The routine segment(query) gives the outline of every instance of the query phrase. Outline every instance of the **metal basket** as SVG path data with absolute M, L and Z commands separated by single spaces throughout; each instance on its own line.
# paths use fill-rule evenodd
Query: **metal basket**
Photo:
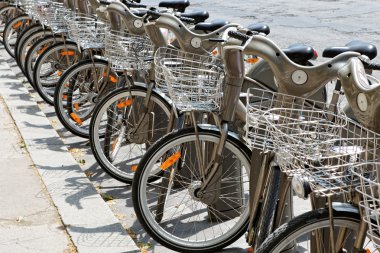
M 152 43 L 148 37 L 129 34 L 127 32 L 123 32 L 111 30 L 106 31 L 105 44 L 105 50 L 104 55 L 112 65 L 112 68 L 116 70 L 136 69 L 138 70 L 145 69 L 149 69 L 154 52 L 154 47 Z
M 68 26 L 69 37 L 78 44 L 81 48 L 86 49 L 90 48 L 97 49 L 104 48 L 104 42 L 107 24 L 93 16 L 87 16 L 85 15 L 78 14 L 66 17 L 67 22 Z
M 248 146 L 253 149 L 253 148 L 263 150 L 274 150 L 274 148 L 269 129 L 268 120 L 274 120 L 279 118 L 274 113 L 270 113 L 267 111 L 276 108 L 288 108 L 289 112 L 294 114 L 303 113 L 298 110 L 303 110 L 310 115 L 318 116 L 318 119 L 324 115 L 332 117 L 334 111 L 338 110 L 337 106 L 327 104 L 322 102 L 288 95 L 261 89 L 252 88 L 247 91 L 246 102 L 246 108 L 247 112 L 246 117 L 246 125 L 247 129 L 246 134 L 246 141 Z M 298 119 L 302 119 L 299 116 Z
M 379 159 L 376 151 L 378 147 L 378 136 L 347 117 L 342 113 L 335 115 L 331 111 L 331 106 L 322 103 L 271 92 L 261 91 L 258 97 L 257 92 L 250 91 L 249 95 L 256 98 L 255 103 L 250 98 L 248 122 L 249 130 L 248 137 L 255 138 L 254 134 L 257 129 L 261 130 L 260 140 L 252 146 L 275 150 L 277 161 L 282 170 L 290 176 L 301 176 L 309 182 L 313 191 L 317 194 L 323 196 L 342 193 L 351 191 L 359 183 L 358 178 L 351 172 L 351 168 L 358 163 L 365 161 L 374 161 Z M 268 96 L 262 95 L 272 93 L 272 99 Z
M 370 238 L 377 248 L 380 248 L 380 177 L 379 179 L 380 171 L 380 164 L 378 159 L 376 162 L 366 162 L 352 167 L 352 173 L 357 176 L 360 180 L 360 185 L 355 189 L 362 194 L 362 200 L 359 205 L 363 208 L 362 216 L 363 220 L 368 223 L 368 228 L 367 233 Z
M 48 12 L 49 8 L 51 8 L 52 2 L 51 0 L 36 0 L 38 1 L 33 1 L 32 7 L 28 10 L 28 14 L 34 18 L 35 20 L 39 20 L 41 23 L 46 25 L 46 16 Z
M 154 60 L 155 66 L 155 73 L 156 85 L 164 92 L 168 93 L 177 109 L 184 111 L 196 110 L 203 111 L 219 111 L 222 95 L 222 86 L 224 75 L 223 68 L 218 58 L 194 54 L 174 49 L 166 48 L 159 48 L 155 54 Z
M 45 16 L 45 24 L 50 27 L 53 33 L 66 33 L 68 32 L 67 21 L 66 19 L 72 15 L 72 11 L 66 8 L 63 4 L 54 2 L 48 9 Z

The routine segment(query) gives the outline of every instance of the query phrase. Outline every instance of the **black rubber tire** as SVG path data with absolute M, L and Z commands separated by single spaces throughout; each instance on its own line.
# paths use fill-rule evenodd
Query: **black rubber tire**
M 256 229 L 256 236 L 257 234 L 256 242 L 256 246 L 262 244 L 264 240 L 268 237 L 271 232 L 273 232 L 273 222 L 279 194 L 279 190 L 281 181 L 281 176 L 282 174 L 280 168 L 276 166 L 273 166 L 271 175 L 270 182 L 266 184 L 269 188 L 267 190 L 264 203 L 263 202 L 262 209 L 260 219 L 261 221 L 259 225 Z
M 53 52 L 62 48 L 64 48 L 65 45 L 71 47 L 72 50 L 78 51 L 78 48 L 76 43 L 66 41 L 68 42 L 62 43 L 64 42 L 54 44 L 45 50 L 40 56 L 35 64 L 33 71 L 34 88 L 45 102 L 51 105 L 54 105 L 54 101 L 53 96 L 49 97 L 50 96 L 45 95 L 43 88 L 38 82 L 39 78 L 39 70 L 41 69 L 41 65 L 45 62 L 43 60 L 45 56 L 50 54 Z M 57 81 L 56 85 L 58 85 L 59 81 Z
M 57 38 L 56 39 L 53 35 L 49 35 L 37 41 L 28 51 L 23 67 L 25 71 L 25 75 L 32 86 L 34 86 L 33 73 L 33 66 L 36 61 L 34 61 L 33 59 L 34 55 L 30 54 L 35 51 L 42 48 L 46 45 L 48 45 L 49 46 L 45 48 L 45 50 L 49 47 L 54 45 L 55 43 L 56 42 L 61 42 L 61 41 L 58 37 L 59 41 L 56 41 Z M 36 60 L 39 58 L 37 56 Z
M 38 24 L 33 24 L 21 32 L 18 37 L 14 48 L 14 54 L 16 61 L 20 68 L 21 68 L 20 66 L 19 51 L 20 47 L 23 43 L 29 36 L 37 31 L 43 30 L 42 26 Z
M 98 152 L 96 145 L 94 138 L 94 132 L 96 131 L 94 123 L 102 108 L 110 99 L 120 94 L 127 93 L 135 91 L 139 91 L 146 92 L 146 88 L 137 86 L 135 86 L 130 88 L 128 87 L 118 89 L 110 93 L 105 97 L 101 101 L 96 107 L 93 114 L 90 125 L 90 143 L 92 152 L 98 163 L 106 173 L 117 180 L 128 184 L 132 184 L 132 179 L 124 177 L 116 173 L 111 169 L 108 166 L 101 157 Z M 153 92 L 151 97 L 154 97 L 167 107 L 166 109 L 170 112 L 172 106 L 168 102 L 159 95 Z
M 305 229 L 306 227 L 313 226 L 324 221 L 329 220 L 329 212 L 327 208 L 323 208 L 305 213 L 296 217 L 289 222 L 284 224 L 281 226 L 265 240 L 265 241 L 254 253 L 262 253 L 279 252 L 279 249 L 276 249 L 280 243 L 284 242 L 288 242 L 292 241 L 289 238 L 292 234 L 301 229 Z M 335 220 L 351 221 L 357 223 L 358 228 L 361 220 L 359 212 L 349 208 L 343 209 L 335 209 L 333 213 Z
M 80 61 L 73 65 L 65 71 L 59 80 L 57 85 L 56 88 L 54 96 L 54 105 L 56 114 L 58 118 L 65 128 L 75 135 L 79 136 L 80 137 L 88 139 L 90 137 L 89 135 L 89 131 L 85 132 L 83 131 L 81 132 L 71 125 L 70 124 L 67 120 L 65 116 L 68 112 L 70 115 L 71 111 L 65 108 L 69 106 L 63 106 L 62 96 L 60 95 L 60 91 L 63 87 L 65 84 L 64 82 L 66 78 L 78 69 L 76 68 L 86 65 L 92 66 L 94 62 L 100 65 L 104 65 L 104 67 L 108 67 L 108 62 L 104 60 L 96 59 L 94 60 L 84 60 Z
M 247 216 L 243 226 L 234 234 L 227 239 L 217 244 L 210 246 L 198 246 L 200 247 L 178 245 L 173 242 L 168 241 L 155 230 L 153 225 L 149 224 L 143 212 L 143 204 L 140 200 L 140 186 L 143 175 L 145 164 L 149 163 L 149 162 L 156 152 L 163 148 L 171 142 L 176 140 L 176 139 L 191 135 L 195 136 L 195 129 L 191 127 L 189 128 L 185 128 L 171 132 L 160 139 L 150 147 L 139 163 L 133 182 L 132 189 L 132 197 L 134 209 L 139 221 L 147 233 L 154 239 L 161 244 L 166 247 L 179 252 L 212 252 L 223 248 L 229 245 L 238 239 L 247 231 L 248 221 L 248 216 Z M 251 150 L 243 143 L 239 140 L 229 135 L 228 134 L 227 142 L 239 149 L 249 162 L 251 158 Z M 209 129 L 198 127 L 197 131 L 199 135 L 205 134 L 220 138 L 220 132 L 216 129 Z
M 51 34 L 50 30 L 46 30 L 41 29 L 43 30 L 39 30 L 31 34 L 27 37 L 19 47 L 18 52 L 16 58 L 18 60 L 18 64 L 22 70 L 24 74 L 25 76 L 26 74 L 26 70 L 24 69 L 24 65 L 26 58 L 27 53 L 30 48 L 39 40 L 42 38 L 44 38 L 48 35 Z
M 0 8 L 0 18 L 2 14 L 3 13 L 10 12 L 6 14 L 8 15 L 5 20 L 1 20 L 0 29 L 0 42 L 3 43 L 3 31 L 5 27 L 6 24 L 12 19 L 18 16 L 23 14 L 23 10 L 17 6 L 13 5 L 8 5 Z M 1 28 L 2 26 L 2 30 Z
M 20 26 L 23 26 L 19 29 L 17 29 L 16 33 L 18 34 L 28 26 L 29 25 L 23 24 L 29 21 L 30 23 L 30 25 L 33 21 L 28 15 L 24 14 L 19 16 L 18 16 L 8 22 L 4 29 L 3 36 L 3 43 L 6 50 L 10 56 L 14 58 L 14 46 L 10 45 L 8 39 L 9 33 L 13 30 L 13 26 L 19 22 L 19 21 L 22 22 Z

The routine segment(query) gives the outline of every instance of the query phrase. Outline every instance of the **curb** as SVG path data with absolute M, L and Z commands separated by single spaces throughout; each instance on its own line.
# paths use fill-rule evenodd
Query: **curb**
M 38 171 L 58 211 L 64 225 L 74 244 L 79 252 L 103 253 L 124 252 L 140 252 L 140 250 L 107 205 L 103 200 L 70 153 L 49 121 L 29 93 L 27 89 L 16 76 L 7 62 L 15 61 L 0 46 L 0 92 L 23 139 L 30 156 Z

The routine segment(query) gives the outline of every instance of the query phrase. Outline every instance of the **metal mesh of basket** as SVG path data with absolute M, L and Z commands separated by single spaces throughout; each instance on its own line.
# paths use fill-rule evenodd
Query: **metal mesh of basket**
M 100 48 L 104 48 L 104 43 L 106 28 L 107 26 L 105 22 L 98 20 L 93 16 L 88 16 L 80 14 L 75 15 L 66 17 L 67 22 L 68 26 L 69 37 L 73 40 L 84 49 L 91 48 L 99 49 Z
M 67 9 L 62 3 L 53 2 L 51 5 L 47 10 L 45 17 L 45 24 L 50 27 L 53 33 L 66 33 L 68 30 L 67 23 L 66 19 L 72 15 L 72 14 L 71 10 Z
M 115 31 L 113 30 L 109 30 L 106 32 L 105 43 L 105 50 L 104 55 L 112 64 L 112 68 L 116 70 L 135 69 L 141 70 L 142 69 L 149 69 L 154 52 L 154 47 L 152 43 L 149 38 L 145 36 L 133 35 L 126 32 Z
M 246 117 L 247 126 L 246 137 L 247 144 L 252 148 L 263 150 L 272 150 L 274 149 L 269 130 L 268 120 L 272 118 L 275 119 L 275 114 L 269 114 L 268 111 L 274 108 L 287 108 L 294 111 L 294 113 L 302 113 L 295 110 L 306 110 L 309 110 L 308 114 L 312 113 L 319 117 L 326 116 L 332 116 L 332 111 L 336 111 L 336 106 L 331 105 L 321 102 L 303 98 L 296 97 L 266 90 L 253 88 L 248 90 L 246 100 L 246 108 L 247 112 Z
M 22 7 L 26 14 L 30 14 L 32 10 L 34 1 L 32 0 L 20 0 L 16 1 L 16 4 L 21 7 Z
M 380 171 L 380 164 L 378 158 L 375 162 L 371 162 L 367 161 L 352 167 L 352 173 L 357 176 L 360 180 L 360 185 L 355 189 L 362 194 L 362 201 L 359 203 L 363 210 L 362 215 L 363 220 L 368 223 L 368 228 L 367 233 L 370 238 L 375 245 L 380 249 L 380 177 L 379 179 Z
M 42 24 L 46 24 L 46 16 L 48 12 L 48 10 L 52 4 L 52 1 L 50 0 L 38 0 L 33 2 L 32 6 L 29 11 L 28 14 L 32 16 L 34 19 L 39 20 Z
M 222 84 L 224 76 L 224 72 L 219 59 L 214 57 L 194 54 L 170 48 L 159 48 L 155 54 L 154 60 L 155 66 L 155 74 L 156 84 L 163 92 L 168 93 L 176 108 L 182 111 L 198 110 L 203 111 L 219 111 L 222 95 Z
M 250 146 L 257 148 L 265 148 L 276 151 L 276 159 L 282 170 L 290 176 L 299 175 L 307 179 L 315 193 L 322 196 L 333 194 L 339 194 L 350 191 L 358 184 L 358 178 L 353 175 L 350 168 L 359 162 L 378 160 L 376 150 L 378 149 L 377 136 L 372 132 L 364 128 L 341 113 L 337 114 L 332 113 L 331 106 L 322 103 L 271 92 L 254 90 L 249 92 L 248 115 L 248 121 L 249 130 L 247 136 L 251 142 L 260 140 Z M 259 131 L 260 137 L 253 136 Z

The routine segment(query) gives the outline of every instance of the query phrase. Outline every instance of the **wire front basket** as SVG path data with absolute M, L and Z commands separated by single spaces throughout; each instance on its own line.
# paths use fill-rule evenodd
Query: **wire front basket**
M 92 48 L 97 49 L 104 48 L 104 42 L 107 24 L 105 22 L 98 20 L 92 16 L 88 16 L 80 14 L 77 14 L 73 16 L 69 16 L 66 18 L 68 25 L 69 37 L 84 49 Z
M 155 65 L 155 76 L 156 84 L 163 92 L 168 93 L 176 108 L 182 111 L 198 110 L 201 111 L 219 111 L 222 95 L 222 84 L 224 77 L 224 72 L 219 59 L 214 57 L 194 54 L 170 48 L 159 48 L 156 53 L 154 61 Z
M 355 189 L 362 194 L 362 200 L 359 205 L 363 208 L 363 213 L 362 217 L 364 221 L 368 223 L 368 228 L 367 233 L 370 238 L 377 248 L 380 248 L 380 177 L 379 179 L 380 171 L 380 163 L 378 159 L 377 161 L 373 162 L 366 162 L 358 165 L 352 168 L 352 173 L 357 176 L 360 180 L 360 185 Z
M 45 24 L 50 27 L 53 33 L 67 33 L 68 29 L 67 25 L 67 21 L 66 19 L 72 15 L 72 11 L 68 9 L 61 3 L 60 3 L 54 2 L 56 3 L 52 3 L 52 4 L 48 9 L 45 16 Z
M 352 167 L 363 161 L 374 161 L 379 159 L 376 151 L 378 147 L 378 138 L 376 134 L 348 118 L 336 108 L 323 103 L 266 91 L 252 90 L 249 94 L 249 101 L 248 105 L 249 115 L 247 116 L 248 128 L 247 134 L 248 140 L 253 148 L 272 150 L 276 153 L 276 161 L 288 176 L 301 176 L 309 182 L 314 193 L 323 196 L 342 193 L 351 191 L 359 182 L 358 177 L 352 173 Z M 338 110 L 338 114 L 332 113 Z M 256 132 L 260 135 L 255 136 Z
M 113 30 L 109 30 L 106 32 L 105 43 L 105 51 L 104 55 L 112 65 L 112 68 L 115 70 L 138 69 L 137 70 L 145 69 L 149 69 L 154 52 L 154 47 L 152 43 L 149 38 L 145 36 L 133 35 L 126 32 L 115 31 Z

